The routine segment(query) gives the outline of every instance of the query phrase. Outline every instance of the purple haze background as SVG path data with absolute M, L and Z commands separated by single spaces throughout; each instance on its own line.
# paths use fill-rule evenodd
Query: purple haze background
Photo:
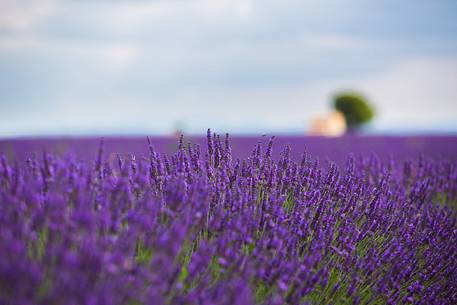
M 318 158 L 322 161 L 330 160 L 341 165 L 351 152 L 357 155 L 375 154 L 381 159 L 386 160 L 392 157 L 399 161 L 416 158 L 421 155 L 434 158 L 457 159 L 457 136 L 345 136 L 337 138 L 292 136 L 276 136 L 274 140 L 273 158 L 277 158 L 286 145 L 291 145 L 291 157 L 296 160 L 300 159 L 305 150 L 314 158 Z M 81 159 L 90 161 L 95 158 L 101 137 L 89 137 L 87 138 L 36 138 L 8 139 L 0 140 L 0 152 L 4 152 L 9 159 L 23 160 L 34 154 L 40 154 L 43 150 L 61 155 L 71 152 Z M 145 135 L 135 137 L 104 137 L 105 148 L 109 158 L 113 158 L 117 153 L 124 155 L 131 153 L 137 155 L 146 155 L 148 147 Z M 270 136 L 235 136 L 229 138 L 235 158 L 246 159 L 259 141 L 264 149 Z M 169 154 L 176 151 L 178 143 L 178 137 L 151 137 L 152 142 L 156 151 L 163 154 Z M 183 142 L 199 144 L 203 154 L 206 150 L 206 137 L 196 136 L 185 137 Z

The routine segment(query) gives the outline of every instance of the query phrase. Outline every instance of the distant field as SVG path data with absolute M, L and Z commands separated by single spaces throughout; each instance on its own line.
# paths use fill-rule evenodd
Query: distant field
M 340 164 L 345 161 L 348 154 L 363 155 L 373 153 L 382 159 L 386 160 L 392 156 L 398 161 L 414 158 L 423 155 L 431 157 L 451 159 L 457 159 L 457 136 L 348 136 L 335 138 L 296 136 L 277 136 L 274 141 L 273 158 L 278 158 L 283 147 L 290 144 L 291 150 L 291 158 L 296 160 L 300 159 L 304 150 L 323 161 L 328 159 Z M 101 137 L 94 137 L 90 138 L 64 138 L 0 139 L 0 151 L 6 154 L 9 159 L 23 159 L 43 150 L 60 155 L 64 155 L 70 151 L 80 158 L 88 160 L 94 158 L 101 139 Z M 122 155 L 132 153 L 136 155 L 142 155 L 147 154 L 148 147 L 146 137 L 104 137 L 105 148 L 108 155 L 118 153 Z M 250 155 L 255 145 L 260 141 L 264 147 L 268 141 L 269 137 L 254 136 L 250 137 L 244 136 L 230 136 L 230 141 L 232 148 L 232 153 L 235 158 L 245 159 Z M 156 151 L 163 154 L 170 154 L 176 151 L 178 143 L 177 137 L 150 137 Z M 205 149 L 206 137 L 184 137 L 184 142 L 196 143 Z

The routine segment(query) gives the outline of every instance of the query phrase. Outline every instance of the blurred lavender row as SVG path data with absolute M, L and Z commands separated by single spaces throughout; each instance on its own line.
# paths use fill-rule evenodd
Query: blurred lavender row
M 366 156 L 372 153 L 383 160 L 393 158 L 398 161 L 403 161 L 411 158 L 413 159 L 423 155 L 428 157 L 453 159 L 457 158 L 457 136 L 350 136 L 336 137 L 275 136 L 275 146 L 284 147 L 289 144 L 291 148 L 290 154 L 292 159 L 299 160 L 304 149 L 314 157 L 324 161 L 329 160 L 342 166 L 349 153 Z M 0 140 L 0 152 L 5 153 L 8 158 L 24 160 L 32 155 L 45 150 L 61 156 L 71 152 L 81 159 L 92 159 L 100 142 L 101 137 L 93 137 L 89 138 L 56 138 L 6 139 Z M 115 154 L 126 155 L 132 153 L 138 155 L 147 154 L 146 136 L 142 137 L 104 137 L 107 156 L 113 158 Z M 250 155 L 253 146 L 260 142 L 264 146 L 268 141 L 268 137 L 256 137 L 236 136 L 231 138 L 232 153 L 235 158 L 245 159 Z M 150 137 L 157 152 L 164 154 L 172 154 L 177 150 L 178 137 Z M 206 137 L 184 137 L 184 143 L 188 142 L 206 146 Z M 279 156 L 279 151 L 274 151 L 272 157 L 276 160 Z

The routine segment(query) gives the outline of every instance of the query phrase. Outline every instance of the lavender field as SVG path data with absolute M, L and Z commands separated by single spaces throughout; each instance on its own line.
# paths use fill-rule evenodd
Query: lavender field
M 319 158 L 322 162 L 331 161 L 343 166 L 349 154 L 364 156 L 372 154 L 385 161 L 392 159 L 403 161 L 416 158 L 422 155 L 434 158 L 457 159 L 457 136 L 354 136 L 330 137 L 304 136 L 293 136 L 285 135 L 275 137 L 275 145 L 277 149 L 272 151 L 272 159 L 279 159 L 281 150 L 286 146 L 290 146 L 290 157 L 296 161 L 300 160 L 305 149 L 314 158 Z M 36 138 L 0 139 L 0 150 L 11 160 L 20 160 L 24 161 L 29 157 L 41 154 L 43 150 L 61 156 L 68 154 L 73 154 L 78 158 L 86 160 L 93 160 L 95 156 L 102 137 L 73 138 Z M 127 156 L 132 153 L 138 156 L 148 155 L 148 149 L 145 136 L 131 137 L 104 137 L 105 157 L 112 161 L 118 155 Z M 231 151 L 233 158 L 246 159 L 250 156 L 254 147 L 260 142 L 263 147 L 268 144 L 270 136 L 262 136 L 230 136 Z M 176 152 L 178 147 L 179 137 L 168 136 L 150 137 L 157 153 L 170 155 Z M 206 147 L 207 137 L 185 136 L 184 143 L 198 144 L 202 148 Z
M 219 136 L 208 132 L 207 138 L 147 138 L 34 139 L 0 140 L 0 269 L 0 304 L 329 304 L 457 304 L 457 137 L 365 137 L 347 136 L 339 138 L 269 137 L 252 138 Z

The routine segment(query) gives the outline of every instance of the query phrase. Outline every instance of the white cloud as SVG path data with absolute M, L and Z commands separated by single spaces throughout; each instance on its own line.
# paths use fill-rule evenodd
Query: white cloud
M 366 92 L 377 106 L 379 114 L 379 124 L 384 126 L 391 125 L 416 126 L 438 124 L 448 124 L 457 120 L 457 58 L 416 57 L 408 59 L 377 76 L 363 80 L 354 81 L 355 86 Z
M 223 118 L 224 126 L 241 131 L 248 124 L 260 126 L 267 131 L 305 131 L 311 118 L 324 113 L 330 110 L 332 95 L 340 90 L 357 90 L 366 95 L 374 105 L 378 113 L 373 126 L 384 129 L 389 127 L 400 128 L 411 128 L 430 129 L 448 126 L 455 123 L 457 116 L 457 58 L 416 57 L 406 59 L 378 74 L 374 74 L 362 79 L 344 79 L 333 81 L 324 81 L 294 86 L 272 87 L 259 90 L 250 90 L 223 93 L 209 92 L 199 93 L 194 96 L 187 96 L 188 107 L 185 107 L 184 113 L 195 114 L 203 110 L 208 116 L 215 115 Z M 211 105 L 212 101 L 217 101 L 217 109 L 204 106 Z
M 356 89 L 366 94 L 376 105 L 378 112 L 376 126 L 426 124 L 451 121 L 457 119 L 457 58 L 413 57 L 396 41 L 389 44 L 371 28 L 369 35 L 357 35 L 345 26 L 347 19 L 340 20 L 341 30 L 331 23 L 340 15 L 340 5 L 319 3 L 317 10 L 313 1 L 287 0 L 282 1 L 228 0 L 144 1 L 6 1 L 0 0 L 0 52 L 5 61 L 12 60 L 5 67 L 3 77 L 9 81 L 11 69 L 17 69 L 17 77 L 10 92 L 32 92 L 29 74 L 20 70 L 41 69 L 35 62 L 50 64 L 49 74 L 41 73 L 43 79 L 62 80 L 58 89 L 53 81 L 43 81 L 43 90 L 36 90 L 37 99 L 26 102 L 27 96 L 11 97 L 11 103 L 27 104 L 29 109 L 40 108 L 50 109 L 50 130 L 54 121 L 71 129 L 86 126 L 116 126 L 121 121 L 148 127 L 154 121 L 160 129 L 182 119 L 193 132 L 199 132 L 206 127 L 242 131 L 262 128 L 266 131 L 304 131 L 310 118 L 328 111 L 331 95 L 337 89 Z M 39 124 L 39 119 L 24 118 L 25 114 L 4 115 L 2 126 L 16 126 L 19 130 L 28 124 Z M 355 10 L 344 10 L 345 17 L 360 14 Z M 422 49 L 417 54 L 434 54 Z M 29 66 L 20 65 L 24 58 Z M 384 71 L 375 70 L 385 64 Z M 48 107 L 53 102 L 60 107 Z M 86 99 L 92 103 L 81 104 Z
M 57 1 L 51 0 L 2 0 L 0 3 L 0 29 L 5 29 L 11 31 L 24 31 L 29 29 L 35 25 L 38 22 L 55 12 L 57 7 Z
M 139 53 L 139 49 L 137 46 L 129 44 L 118 44 L 116 45 L 109 46 L 102 51 L 104 59 L 107 61 L 108 67 L 112 67 L 116 69 L 121 69 L 126 68 L 130 66 L 134 63 L 137 58 Z
M 64 54 L 68 57 L 77 56 L 82 56 L 100 63 L 105 63 L 105 68 L 113 70 L 122 70 L 134 64 L 140 53 L 140 46 L 136 44 L 132 43 L 105 42 L 96 44 L 84 41 L 67 41 L 59 40 L 55 41 L 47 39 L 40 39 L 36 37 L 27 35 L 12 37 L 0 37 L 0 50 L 13 52 L 20 51 L 32 52 L 31 51 L 45 52 L 48 54 Z
M 253 6 L 252 1 L 248 0 L 220 0 L 216 1 L 212 0 L 195 0 L 192 6 L 195 12 L 205 19 L 212 21 L 219 21 L 228 17 L 249 17 L 253 12 Z
M 143 29 L 146 27 L 165 25 L 167 29 L 170 25 L 190 24 L 202 21 L 209 23 L 218 24 L 224 23 L 234 20 L 244 19 L 250 16 L 253 12 L 253 5 L 251 0 L 201 0 L 173 1 L 148 1 L 120 2 L 115 5 L 104 3 L 97 3 L 98 7 L 95 21 L 104 27 L 121 31 L 131 32 Z M 86 9 L 88 14 L 93 14 L 93 6 L 87 4 L 84 8 L 75 4 L 80 9 Z M 71 14 L 71 10 L 67 12 Z
M 56 106 L 49 109 L 47 116 L 53 123 L 48 126 L 41 120 L 31 117 L 22 122 L 13 117 L 4 119 L 0 130 L 13 130 L 15 126 L 20 130 L 51 130 L 62 127 L 64 131 L 72 132 L 96 130 L 125 132 L 125 128 L 140 132 L 168 132 L 172 130 L 175 123 L 179 121 L 185 124 L 187 132 L 200 133 L 209 126 L 216 130 L 227 131 L 234 133 L 247 132 L 306 132 L 310 118 L 329 112 L 332 94 L 339 89 L 354 89 L 366 94 L 375 105 L 378 111 L 375 124 L 379 128 L 394 126 L 398 128 L 419 127 L 425 129 L 434 127 L 438 122 L 450 124 L 457 118 L 457 58 L 411 58 L 366 79 L 352 79 L 306 83 L 294 86 L 279 86 L 259 89 L 249 88 L 242 90 L 229 91 L 204 88 L 192 91 L 176 91 L 160 100 L 144 100 L 127 96 L 102 95 L 93 97 L 97 102 L 80 102 L 72 96 L 62 96 Z
M 107 5 L 107 3 L 99 3 L 99 11 L 94 18 L 96 22 L 107 28 L 131 32 L 141 29 L 147 25 L 152 25 L 160 23 L 166 23 L 177 18 L 181 14 L 185 12 L 188 5 L 186 2 L 173 1 L 159 1 L 155 2 L 141 1 L 136 2 L 121 2 L 116 5 Z M 90 4 L 84 8 L 86 8 L 88 14 L 93 15 L 93 8 Z M 78 9 L 82 9 L 79 5 Z
M 342 50 L 360 48 L 364 47 L 366 44 L 363 42 L 352 37 L 339 35 L 316 35 L 314 36 L 305 37 L 302 41 L 302 45 L 305 49 L 326 50 Z

